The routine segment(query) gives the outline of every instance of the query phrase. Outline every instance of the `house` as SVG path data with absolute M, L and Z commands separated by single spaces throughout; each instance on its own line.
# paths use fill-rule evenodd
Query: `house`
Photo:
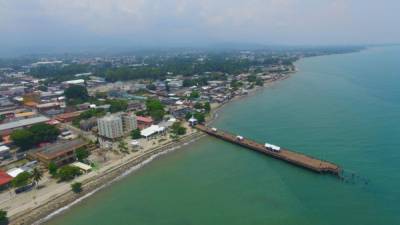
M 0 171 L 0 190 L 4 190 L 8 188 L 10 185 L 13 178 L 14 177 L 12 177 L 5 172 L 4 171 Z
M 137 127 L 142 130 L 143 129 L 151 126 L 153 123 L 154 122 L 152 118 L 150 117 L 136 116 L 137 123 Z

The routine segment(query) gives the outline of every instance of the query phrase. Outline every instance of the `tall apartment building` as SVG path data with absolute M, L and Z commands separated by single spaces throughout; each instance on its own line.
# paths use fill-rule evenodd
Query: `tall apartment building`
M 124 113 L 123 114 L 109 115 L 106 116 L 97 120 L 99 135 L 107 138 L 114 139 L 121 137 L 125 134 L 128 133 L 137 128 L 137 123 L 136 114 Z
M 113 115 L 109 115 L 104 117 L 97 120 L 98 125 L 98 129 L 99 135 L 108 138 L 113 139 L 121 137 L 124 135 L 123 128 L 122 117 Z
M 137 122 L 136 115 L 132 113 L 126 113 L 121 115 L 123 126 L 123 130 L 125 133 L 130 132 L 135 129 L 137 128 Z

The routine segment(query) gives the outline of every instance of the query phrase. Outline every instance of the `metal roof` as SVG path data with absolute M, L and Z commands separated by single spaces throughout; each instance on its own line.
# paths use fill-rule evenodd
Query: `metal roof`
M 49 121 L 50 119 L 44 116 L 37 116 L 39 117 L 34 117 L 26 119 L 20 120 L 15 121 L 3 124 L 0 125 L 0 132 L 5 130 L 18 128 L 35 124 Z

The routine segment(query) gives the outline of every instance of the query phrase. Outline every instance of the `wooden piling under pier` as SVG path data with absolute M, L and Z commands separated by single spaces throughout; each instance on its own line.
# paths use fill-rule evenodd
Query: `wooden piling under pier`
M 222 131 L 210 128 L 203 125 L 196 125 L 195 127 L 199 130 L 204 132 L 210 135 L 218 138 L 241 146 L 281 160 L 289 163 L 293 165 L 301 167 L 318 173 L 325 174 L 331 174 L 336 176 L 340 176 L 340 172 L 341 170 L 339 166 L 333 163 L 326 161 L 317 159 L 307 155 L 285 149 L 280 149 L 280 151 L 274 151 L 269 149 L 265 147 L 265 145 L 246 138 L 241 139 L 237 138 L 237 136 L 224 131 Z

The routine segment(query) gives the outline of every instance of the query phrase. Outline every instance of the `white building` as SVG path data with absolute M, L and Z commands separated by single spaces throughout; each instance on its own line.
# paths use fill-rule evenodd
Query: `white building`
M 99 135 L 108 138 L 113 139 L 118 138 L 123 136 L 123 127 L 122 120 L 120 116 L 109 115 L 109 116 L 104 117 L 97 120 L 98 125 L 98 129 Z

